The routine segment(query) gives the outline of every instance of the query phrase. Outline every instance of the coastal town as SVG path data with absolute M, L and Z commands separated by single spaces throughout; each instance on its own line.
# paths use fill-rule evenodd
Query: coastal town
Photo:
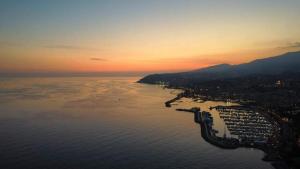
M 184 97 L 203 102 L 208 101 L 214 101 L 233 102 L 238 104 L 238 106 L 221 106 L 211 107 L 211 109 L 216 109 L 227 126 L 229 137 L 225 135 L 222 137 L 216 135 L 216 131 L 212 128 L 213 120 L 208 112 L 201 112 L 200 109 L 177 109 L 180 111 L 199 112 L 201 116 L 200 120 L 194 120 L 201 125 L 201 134 L 204 139 L 214 145 L 223 148 L 249 147 L 261 149 L 266 153 L 264 160 L 271 161 L 277 161 L 288 159 L 293 159 L 293 163 L 298 160 L 299 156 L 300 142 L 300 127 L 298 123 L 300 113 L 300 100 L 299 96 L 300 90 L 300 76 L 291 74 L 284 76 L 270 76 L 266 77 L 262 76 L 239 78 L 241 79 L 213 81 L 202 83 L 191 83 L 187 86 L 178 86 L 176 84 L 165 84 L 166 88 L 171 88 L 183 90 L 183 92 L 178 94 L 175 98 L 165 102 L 165 107 L 171 107 L 172 103 L 177 101 Z

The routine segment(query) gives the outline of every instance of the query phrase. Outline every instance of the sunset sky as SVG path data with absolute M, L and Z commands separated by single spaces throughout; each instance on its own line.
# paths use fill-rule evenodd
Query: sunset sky
M 290 51 L 300 50 L 300 0 L 294 0 L 87 0 L 1 0 L 0 9 L 0 72 L 109 72 L 132 71 L 169 71 L 190 70 L 211 65 L 223 63 L 237 64 Z

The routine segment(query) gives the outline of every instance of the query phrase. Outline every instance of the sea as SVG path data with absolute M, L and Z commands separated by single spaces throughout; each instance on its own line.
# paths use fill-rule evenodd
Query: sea
M 185 98 L 175 103 L 170 107 L 165 107 L 165 101 L 172 99 L 181 91 L 174 89 L 166 89 L 161 86 L 136 83 L 141 77 L 1 77 L 0 81 L 0 169 L 7 169 L 121 169 L 269 169 L 273 168 L 271 164 L 262 160 L 265 155 L 263 151 L 252 148 L 222 149 L 207 142 L 202 138 L 200 125 L 194 122 L 194 117 L 193 113 L 176 111 L 177 108 L 184 108 L 199 107 L 203 110 L 209 111 L 209 107 L 219 105 L 225 105 L 229 103 L 208 101 L 204 102 L 196 102 L 191 99 Z M 227 129 L 217 111 L 212 109 L 211 113 L 214 119 L 214 127 L 222 136 Z

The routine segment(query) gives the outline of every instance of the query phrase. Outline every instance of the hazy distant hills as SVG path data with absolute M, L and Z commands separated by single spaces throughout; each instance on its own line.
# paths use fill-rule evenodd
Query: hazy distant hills
M 290 52 L 282 55 L 261 59 L 255 60 L 251 62 L 243 64 L 236 65 L 222 64 L 209 67 L 192 71 L 186 72 L 175 73 L 159 74 L 155 74 L 149 75 L 138 81 L 144 83 L 148 83 L 153 84 L 161 82 L 166 82 L 171 83 L 176 81 L 176 84 L 184 83 L 190 81 L 205 81 L 232 78 L 258 74 L 261 75 L 275 75 L 285 73 L 300 73 L 300 51 L 296 52 Z

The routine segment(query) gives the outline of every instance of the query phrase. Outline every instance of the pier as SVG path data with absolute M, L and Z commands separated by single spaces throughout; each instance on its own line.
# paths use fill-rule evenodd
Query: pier
M 185 96 L 183 95 L 185 94 L 181 93 L 179 94 L 174 98 L 170 100 L 165 102 L 165 106 L 167 107 L 171 107 L 171 104 L 176 101 L 181 99 L 181 98 Z
M 205 141 L 206 140 L 209 143 L 215 146 L 226 149 L 234 149 L 240 147 L 239 140 L 234 138 L 229 138 L 216 136 L 216 133 L 214 129 L 213 131 L 212 124 L 213 120 L 209 112 L 204 112 L 206 111 L 201 112 L 199 111 L 194 113 L 195 122 L 200 124 L 201 130 L 201 135 Z

